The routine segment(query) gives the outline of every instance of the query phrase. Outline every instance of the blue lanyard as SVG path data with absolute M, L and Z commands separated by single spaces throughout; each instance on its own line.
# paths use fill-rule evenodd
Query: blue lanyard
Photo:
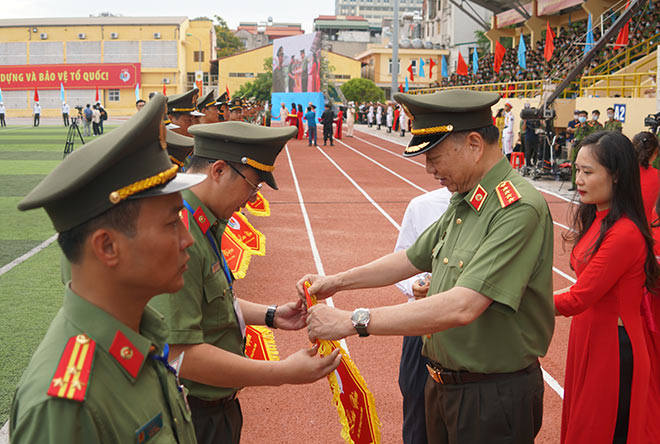
M 182 387 L 178 382 L 178 378 L 177 371 L 170 365 L 168 360 L 169 352 L 169 344 L 165 344 L 163 350 L 162 355 L 150 354 L 149 357 L 153 360 L 159 362 L 164 365 L 166 369 L 174 375 L 177 379 L 177 388 L 181 393 Z
M 212 235 L 210 228 L 204 233 L 208 239 L 211 246 L 216 256 L 217 256 L 223 267 L 223 270 L 230 288 L 233 292 L 233 278 L 226 261 L 224 257 L 218 249 L 217 244 L 215 240 Z M 190 204 L 185 200 L 183 200 L 184 207 L 189 211 L 192 216 L 195 212 Z

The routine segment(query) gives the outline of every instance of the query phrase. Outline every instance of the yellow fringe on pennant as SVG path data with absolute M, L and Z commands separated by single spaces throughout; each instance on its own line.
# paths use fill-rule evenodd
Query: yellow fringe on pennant
M 252 214 L 256 216 L 270 216 L 271 212 L 270 211 L 269 201 L 265 198 L 261 192 L 257 192 L 257 199 L 262 201 L 263 205 L 263 209 L 254 207 L 252 203 L 250 202 L 247 203 L 245 208 Z
M 235 268 L 230 267 L 233 274 L 236 279 L 241 279 L 245 278 L 252 254 L 252 250 L 248 248 L 243 246 L 242 242 L 229 230 L 225 230 L 222 236 L 226 236 L 230 239 L 236 244 L 238 248 L 242 248 L 243 253 L 242 258 Z
M 259 349 L 262 351 L 263 355 L 267 361 L 279 361 L 279 354 L 273 333 L 274 332 L 267 327 L 254 325 L 248 325 L 246 329 L 246 352 L 249 345 L 248 341 L 259 341 Z M 256 359 L 252 354 L 251 358 Z

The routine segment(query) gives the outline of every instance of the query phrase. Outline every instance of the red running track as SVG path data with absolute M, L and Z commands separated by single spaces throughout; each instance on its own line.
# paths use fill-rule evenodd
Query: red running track
M 250 216 L 250 221 L 267 237 L 267 253 L 265 257 L 253 256 L 247 278 L 235 283 L 239 296 L 255 302 L 280 304 L 296 299 L 295 282 L 305 273 L 323 271 L 330 274 L 362 264 L 392 251 L 398 234 L 398 227 L 408 202 L 421 193 L 437 188 L 437 182 L 424 171 L 423 159 L 403 159 L 400 145 L 356 130 L 356 137 L 335 141 L 335 147 L 308 147 L 306 141 L 293 140 L 278 158 L 275 172 L 280 191 L 267 190 L 263 192 L 271 205 L 271 216 L 264 218 Z M 247 444 L 264 442 L 281 443 L 304 442 L 343 444 L 336 410 L 332 405 L 327 380 L 323 379 L 313 384 L 294 386 L 247 388 L 240 393 L 244 419 L 242 442 Z M 377 411 L 382 425 L 382 443 L 401 443 L 401 397 L 397 383 L 401 341 L 400 337 L 371 337 L 364 339 L 353 336 L 346 340 L 349 352 L 359 368 L 375 398 Z M 561 410 L 561 397 L 570 320 L 558 318 L 554 337 L 547 355 L 541 362 L 548 376 L 556 380 L 555 389 L 546 383 L 543 426 L 536 443 L 555 443 L 559 441 Z M 567 277 L 575 277 L 568 264 L 568 254 L 563 251 L 561 235 L 566 224 L 570 202 L 545 193 L 555 222 L 562 225 L 555 225 L 554 282 L 555 290 L 571 284 Z M 335 306 L 343 309 L 398 304 L 406 299 L 393 285 L 384 289 L 344 292 L 334 297 Z M 282 359 L 308 344 L 305 331 L 287 332 L 276 330 L 275 336 Z M 303 201 L 313 241 L 306 226 L 300 196 Z

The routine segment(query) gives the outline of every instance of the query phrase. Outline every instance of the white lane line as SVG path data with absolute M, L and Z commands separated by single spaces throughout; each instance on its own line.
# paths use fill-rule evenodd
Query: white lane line
M 569 227 L 553 220 L 553 224 L 554 224 L 568 231 L 574 231 Z
M 550 387 L 559 395 L 561 399 L 564 399 L 564 390 L 557 380 L 552 377 L 543 367 L 541 367 L 543 378 Z
M 318 275 L 324 276 L 326 275 L 324 269 L 315 239 L 309 218 L 298 181 L 289 151 L 287 146 L 285 146 L 285 150 L 288 160 L 300 206 L 307 232 L 309 241 Z M 343 348 L 350 357 L 350 354 L 346 343 L 344 339 L 341 339 L 340 342 Z M 325 299 L 327 305 L 334 307 L 334 303 L 331 296 Z
M 400 225 L 393 220 L 391 216 L 376 203 L 346 172 L 337 165 L 335 161 L 326 154 L 321 148 L 317 146 L 318 150 L 343 174 L 367 199 L 376 209 L 387 218 L 398 231 L 400 231 Z M 553 390 L 563 399 L 563 389 L 553 377 L 543 370 L 543 375 L 544 379 Z M 553 270 L 563 277 L 574 283 L 575 283 L 575 279 L 553 266 Z
M 373 198 L 362 188 L 327 154 L 317 145 L 316 148 L 338 169 L 369 202 L 389 221 L 393 224 L 398 231 L 400 231 L 400 226 L 379 204 L 375 202 Z
M 340 140 L 336 139 L 336 141 L 340 143 L 349 149 L 385 170 L 413 187 L 424 193 L 429 191 L 421 187 L 402 176 L 370 157 L 364 154 L 345 143 Z
M 535 185 L 534 185 L 538 190 L 549 195 L 551 195 L 558 198 L 575 205 L 580 205 L 578 204 L 580 203 L 575 200 L 566 198 L 567 197 L 562 196 L 559 194 L 552 191 L 546 189 L 546 188 Z
M 405 143 L 399 142 L 395 140 L 392 140 L 388 138 L 374 133 L 370 133 L 363 131 L 357 130 L 365 134 L 370 135 L 381 139 L 385 141 L 387 141 L 391 143 L 403 146 L 407 146 L 407 144 Z
M 380 150 L 395 156 L 400 159 L 402 159 L 425 168 L 425 165 L 410 158 L 404 157 L 399 153 L 397 153 L 381 147 L 366 140 L 356 136 L 354 136 L 354 138 L 365 143 L 370 145 Z
M 576 283 L 576 279 L 564 272 L 553 266 L 553 271 L 555 272 L 567 280 L 574 284 Z
M 1 267 L 0 268 L 0 276 L 6 273 L 15 267 L 41 251 L 47 247 L 54 242 L 57 238 L 57 234 L 55 234 L 40 244 L 30 250 L 21 256 L 15 259 L 9 263 Z

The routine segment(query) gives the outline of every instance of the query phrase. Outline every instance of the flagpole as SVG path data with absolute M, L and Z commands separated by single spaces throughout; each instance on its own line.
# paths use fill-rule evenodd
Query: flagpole
M 392 25 L 392 48 L 391 91 L 390 97 L 393 101 L 393 94 L 397 91 L 399 70 L 398 69 L 398 59 L 399 37 L 399 0 L 394 0 L 394 5 Z

